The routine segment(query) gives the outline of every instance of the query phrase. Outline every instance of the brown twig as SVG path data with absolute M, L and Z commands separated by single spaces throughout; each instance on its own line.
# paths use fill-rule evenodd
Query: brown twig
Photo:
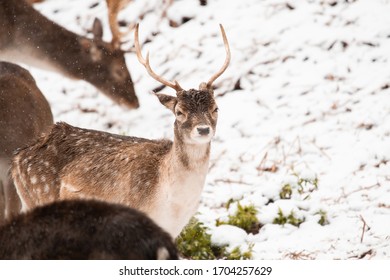
M 363 225 L 361 237 L 360 242 L 363 243 L 364 236 L 365 232 L 370 230 L 370 228 L 367 224 L 362 215 L 360 215 L 360 218 L 363 223 Z M 367 226 L 367 231 L 366 229 Z
M 358 189 L 351 191 L 347 193 L 344 192 L 344 187 L 343 189 L 343 193 L 340 197 L 335 200 L 336 203 L 340 202 L 340 200 L 344 198 L 344 199 L 350 195 L 354 193 L 366 190 L 369 190 L 376 187 L 380 187 L 381 186 L 379 182 L 377 183 L 376 184 L 365 187 L 361 187 Z
M 218 158 L 216 158 L 212 161 L 210 166 L 209 167 L 209 171 L 213 169 L 217 164 L 217 163 L 221 158 L 222 156 L 226 154 L 227 150 L 225 149 L 216 157 Z

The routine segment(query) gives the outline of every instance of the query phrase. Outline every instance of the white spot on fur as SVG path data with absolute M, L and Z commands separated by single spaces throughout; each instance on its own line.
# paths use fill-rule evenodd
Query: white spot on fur
M 47 168 L 49 166 L 49 162 L 47 161 L 45 161 L 44 164 Z
M 47 184 L 45 184 L 44 189 L 44 193 L 48 193 L 49 191 L 49 185 Z
M 45 176 L 41 176 L 41 178 L 40 178 L 42 182 L 46 182 L 46 177 Z
M 160 247 L 159 249 L 158 247 L 157 254 L 157 259 L 160 260 L 166 260 L 168 259 L 170 255 L 169 252 L 166 247 Z
M 77 186 L 73 186 L 75 185 L 61 183 L 61 189 L 63 189 L 70 192 L 79 192 L 81 189 Z
M 36 184 L 38 180 L 37 181 L 37 177 L 33 176 L 30 178 L 30 181 L 32 184 Z

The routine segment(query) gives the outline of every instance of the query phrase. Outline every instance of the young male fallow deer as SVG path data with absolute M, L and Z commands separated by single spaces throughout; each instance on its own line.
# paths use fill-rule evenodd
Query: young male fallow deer
M 37 86 L 34 79 L 28 71 L 17 65 L 10 63 L 0 61 L 0 194 L 2 194 L 2 199 L 0 199 L 0 224 L 7 218 L 19 213 L 21 205 L 12 180 L 9 171 L 14 150 L 30 144 L 43 133 L 49 131 L 53 123 L 53 118 L 49 104 Z
M 61 201 L 35 208 L 30 212 L 19 215 L 0 228 L 0 259 L 109 259 L 125 259 L 136 260 L 145 259 L 149 260 L 158 259 L 178 259 L 177 250 L 170 235 L 164 231 L 142 212 L 122 205 L 112 204 L 100 201 L 76 200 Z
M 103 41 L 103 31 L 101 22 L 96 18 L 92 26 L 93 40 L 73 33 L 45 17 L 23 0 L 0 0 L 0 59 L 17 63 L 20 62 L 43 68 L 53 70 L 72 78 L 84 80 L 90 83 L 114 101 L 130 108 L 138 108 L 139 104 L 131 77 L 126 65 L 123 51 L 118 43 L 118 34 L 113 34 L 113 39 L 111 43 Z
M 174 140 L 153 140 L 115 135 L 103 132 L 77 128 L 64 123 L 57 123 L 49 134 L 41 138 L 34 144 L 18 152 L 13 160 L 12 172 L 16 187 L 25 210 L 53 201 L 74 198 L 89 198 L 124 204 L 147 213 L 154 221 L 174 237 L 178 235 L 197 209 L 208 169 L 210 153 L 210 144 L 215 132 L 218 115 L 218 108 L 214 98 L 213 83 L 226 69 L 230 61 L 230 50 L 222 24 L 220 27 L 226 51 L 226 59 L 221 69 L 205 83 L 201 83 L 199 89 L 183 90 L 177 81 L 168 81 L 154 72 L 149 63 L 149 54 L 143 59 L 138 40 L 138 24 L 135 30 L 135 47 L 139 61 L 145 66 L 149 75 L 163 84 L 176 90 L 176 96 L 156 94 L 160 102 L 175 114 L 176 119 L 174 123 Z

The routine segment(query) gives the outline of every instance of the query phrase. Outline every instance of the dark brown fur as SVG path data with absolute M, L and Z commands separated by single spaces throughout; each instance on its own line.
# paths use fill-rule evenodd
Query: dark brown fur
M 0 192 L 4 194 L 4 201 L 0 201 L 0 224 L 4 218 L 5 209 L 7 209 L 7 216 L 11 216 L 20 212 L 20 201 L 15 190 L 12 180 L 8 174 L 9 169 L 14 150 L 32 143 L 32 141 L 43 133 L 48 131 L 53 123 L 53 117 L 48 103 L 36 84 L 34 79 L 27 70 L 17 65 L 0 61 L 0 180 L 3 186 Z
M 133 260 L 142 259 L 157 259 L 159 250 L 164 249 L 167 254 L 166 259 L 178 259 L 177 251 L 171 237 L 144 214 L 133 209 L 118 205 L 95 201 L 75 201 L 63 201 L 36 208 L 31 212 L 19 216 L 0 229 L 0 259 L 127 259 Z
M 36 61 L 35 66 L 41 66 L 39 62 L 46 62 L 58 71 L 71 77 L 84 80 L 92 84 L 114 101 L 130 108 L 135 108 L 139 107 L 132 80 L 125 63 L 124 52 L 117 47 L 102 40 L 102 29 L 100 21 L 96 20 L 93 27 L 94 39 L 88 39 L 69 31 L 43 16 L 23 0 L 0 0 L 0 59 L 4 51 L 10 50 L 19 51 L 20 55 L 13 55 L 6 59 L 18 60 L 29 54 Z M 23 59 L 22 63 L 30 63 Z

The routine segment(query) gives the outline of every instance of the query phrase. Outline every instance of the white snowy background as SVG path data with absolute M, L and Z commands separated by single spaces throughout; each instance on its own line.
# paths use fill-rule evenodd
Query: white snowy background
M 390 0 L 240 0 L 209 0 L 207 6 L 201 6 L 197 0 L 176 0 L 168 10 L 168 18 L 180 24 L 177 28 L 170 27 L 167 18 L 160 18 L 164 6 L 161 0 L 136 0 L 120 13 L 119 19 L 130 23 L 139 21 L 139 15 L 145 15 L 140 24 L 141 41 L 147 38 L 152 41 L 143 46 L 143 53 L 150 49 L 152 67 L 169 79 L 177 78 L 185 89 L 197 88 L 200 82 L 205 81 L 223 64 L 225 54 L 218 24 L 224 24 L 232 52 L 232 60 L 228 69 L 216 83 L 217 102 L 220 110 L 217 134 L 213 142 L 210 168 L 197 218 L 207 226 L 215 242 L 245 248 L 253 243 L 253 259 L 390 259 Z M 38 85 L 49 101 L 56 121 L 64 121 L 76 126 L 148 138 L 172 137 L 174 116 L 149 92 L 159 86 L 138 62 L 133 52 L 125 56 L 142 107 L 137 110 L 128 110 L 115 104 L 87 83 L 68 79 L 56 74 L 26 66 L 37 80 Z M 105 27 L 104 39 L 112 40 L 107 21 L 107 8 L 104 0 L 47 0 L 34 6 L 52 20 L 79 34 L 86 34 L 95 17 L 101 18 Z M 231 198 L 243 205 L 255 205 L 262 226 L 258 234 L 251 234 L 226 226 L 217 228 L 214 221 L 226 219 L 235 209 L 235 202 L 227 210 L 225 205 Z M 295 217 L 305 219 L 300 226 L 272 224 L 280 208 L 287 215 L 293 211 Z M 318 180 L 318 188 L 308 185 L 300 194 L 296 183 L 299 179 Z M 292 199 L 280 199 L 279 193 L 287 182 L 293 187 Z M 324 226 L 319 225 L 319 211 L 325 212 L 330 223 Z M 131 48 L 133 41 L 131 32 L 124 47 Z M 182 18 L 190 18 L 188 22 L 181 24 Z M 171 89 L 165 89 L 166 93 L 174 94 Z

